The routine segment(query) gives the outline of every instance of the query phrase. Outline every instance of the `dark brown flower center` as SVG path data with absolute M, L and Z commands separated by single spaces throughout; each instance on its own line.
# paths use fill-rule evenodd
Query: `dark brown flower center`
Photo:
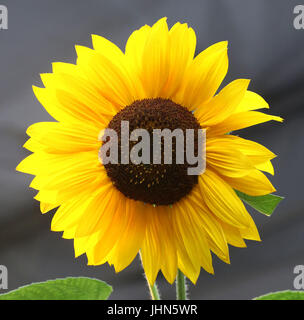
M 127 106 L 114 116 L 107 127 L 116 131 L 118 138 L 118 164 L 111 163 L 105 164 L 107 174 L 112 181 L 114 186 L 127 197 L 133 199 L 156 205 L 171 205 L 187 195 L 198 181 L 198 175 L 189 175 L 187 169 L 192 166 L 187 163 L 186 156 L 183 164 L 176 163 L 176 152 L 181 150 L 185 154 L 186 138 L 182 147 L 177 146 L 178 139 L 172 134 L 172 164 L 166 164 L 164 161 L 164 154 L 166 145 L 161 137 L 161 162 L 158 164 L 153 163 L 153 151 L 156 152 L 153 147 L 153 133 L 154 129 L 168 129 L 172 132 L 176 129 L 181 129 L 185 138 L 186 134 L 186 129 L 194 129 L 194 154 L 197 155 L 197 151 L 198 139 L 197 130 L 201 128 L 197 120 L 190 111 L 168 99 L 157 98 L 151 99 L 138 100 Z M 130 134 L 134 129 L 144 129 L 148 131 L 151 138 L 150 149 L 149 155 L 150 159 L 149 163 L 143 163 L 135 164 L 130 160 L 128 164 L 121 164 L 121 157 L 122 143 L 121 134 L 121 125 L 122 121 L 128 121 Z M 140 137 L 137 141 L 129 141 L 129 156 L 132 148 L 140 141 Z

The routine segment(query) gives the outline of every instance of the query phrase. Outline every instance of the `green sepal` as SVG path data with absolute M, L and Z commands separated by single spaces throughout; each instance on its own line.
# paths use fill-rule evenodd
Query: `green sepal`
M 266 216 L 271 216 L 277 206 L 284 198 L 280 196 L 272 194 L 265 195 L 261 196 L 250 196 L 246 194 L 236 190 L 235 191 L 239 198 L 252 207 L 263 214 L 268 215 Z

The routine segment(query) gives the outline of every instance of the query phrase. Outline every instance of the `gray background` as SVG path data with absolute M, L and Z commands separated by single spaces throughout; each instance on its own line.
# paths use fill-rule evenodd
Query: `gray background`
M 215 277 L 202 271 L 197 285 L 189 288 L 193 299 L 248 299 L 271 291 L 293 288 L 293 269 L 295 265 L 304 264 L 304 219 L 303 215 L 304 201 L 302 184 L 304 179 L 302 166 L 304 145 L 303 110 L 304 30 L 295 30 L 293 26 L 293 9 L 298 1 L 256 0 L 163 1 L 123 0 L 106 1 L 54 0 L 47 1 L 31 0 L 5 1 L 0 3 L 7 5 L 9 13 L 8 30 L 0 31 L 0 221 L 0 264 L 8 266 L 9 275 L 9 290 L 31 282 L 68 276 L 90 276 L 105 280 L 114 286 L 113 299 L 148 299 L 147 290 L 138 258 L 126 269 L 117 275 L 109 266 L 88 267 L 84 256 L 74 260 L 72 241 L 61 239 L 61 234 L 50 232 L 51 214 L 40 215 L 38 202 L 32 199 L 35 192 L 27 187 L 32 177 L 15 172 L 15 167 L 28 153 L 21 147 L 26 139 L 25 130 L 31 124 L 38 121 L 48 121 L 50 118 L 34 97 L 31 87 L 33 83 L 40 86 L 39 73 L 50 72 L 52 61 L 75 62 L 74 44 L 91 46 L 90 34 L 95 33 L 105 36 L 123 48 L 126 40 L 132 30 L 146 24 L 151 24 L 166 15 L 170 26 L 177 21 L 187 22 L 195 29 L 198 39 L 198 52 L 216 41 L 229 40 L 230 69 L 226 81 L 239 77 L 252 78 L 251 88 L 264 96 L 271 105 L 271 113 L 282 116 L 286 119 L 283 124 L 269 123 L 242 131 L 242 136 L 253 139 L 268 146 L 279 156 L 274 162 L 276 174 L 272 180 L 281 195 L 286 197 L 271 218 L 252 211 L 263 241 L 258 243 L 248 241 L 248 249 L 230 248 L 232 265 L 227 265 L 214 256 Z M 159 275 L 159 283 L 165 298 L 174 298 L 174 290 Z

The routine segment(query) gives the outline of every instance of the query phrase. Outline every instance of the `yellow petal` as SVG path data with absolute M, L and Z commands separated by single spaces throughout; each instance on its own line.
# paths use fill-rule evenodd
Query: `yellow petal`
M 192 61 L 194 56 L 196 45 L 196 38 L 195 33 L 192 28 L 188 28 L 187 24 L 176 23 L 169 31 L 169 38 L 168 51 L 169 59 L 166 67 L 168 68 L 168 77 L 167 82 L 161 92 L 159 96 L 165 98 L 172 98 L 180 88 L 180 87 L 183 82 L 186 70 Z
M 193 265 L 197 268 L 201 265 L 208 273 L 213 273 L 213 271 L 211 255 L 208 244 L 205 231 L 203 227 L 202 221 L 200 221 L 198 216 L 195 213 L 194 209 L 189 206 L 182 205 L 182 203 L 177 203 L 173 206 L 176 206 L 178 210 L 176 213 L 176 217 L 177 227 L 181 236 L 183 240 L 185 249 L 187 252 L 191 260 Z M 189 270 L 184 270 L 185 274 L 195 283 L 194 275 L 197 275 L 197 273 L 191 274 Z
M 249 227 L 244 229 L 240 229 L 241 236 L 245 239 L 257 241 L 261 241 L 259 233 L 255 224 L 250 215 L 249 218 L 249 223 L 250 223 Z
M 251 171 L 248 175 L 241 177 L 228 177 L 226 176 L 222 178 L 233 188 L 240 191 L 252 196 L 259 196 L 268 194 L 276 191 L 276 190 L 268 179 L 263 173 L 256 169 Z
M 160 251 L 161 251 L 160 242 L 158 238 L 158 229 L 154 222 L 156 220 L 148 213 L 147 221 L 146 232 L 142 246 L 141 251 L 141 257 L 143 266 L 147 279 L 152 286 L 155 281 L 161 266 L 160 260 L 161 256 Z
M 80 196 L 75 200 L 71 200 L 61 205 L 57 210 L 54 216 L 53 217 L 51 225 L 51 230 L 54 231 L 63 231 L 74 226 L 83 214 L 86 207 L 87 207 L 88 203 L 88 199 L 84 196 Z
M 52 65 L 52 69 L 53 73 L 58 74 L 67 74 L 78 78 L 82 78 L 83 80 L 83 77 L 79 68 L 77 65 L 69 63 L 57 62 L 53 62 Z
M 75 100 L 78 105 L 84 105 L 89 113 L 87 116 L 93 115 L 98 116 L 113 116 L 116 112 L 121 110 L 103 96 L 99 89 L 93 81 L 93 79 L 89 80 L 78 76 L 78 74 L 62 73 L 54 73 L 52 74 L 41 74 L 41 78 L 45 87 L 51 89 L 55 90 L 55 94 L 57 97 L 57 92 L 63 92 L 70 96 Z M 83 112 L 80 109 L 79 112 Z
M 256 168 L 260 170 L 271 174 L 272 175 L 274 175 L 274 169 L 272 164 L 271 161 L 266 161 L 266 162 L 259 164 L 255 165 Z
M 41 104 L 46 110 L 54 119 L 58 121 L 71 122 L 76 121 L 77 119 L 61 106 L 58 101 L 56 97 L 55 90 L 51 89 L 41 88 L 34 86 L 32 88 L 35 95 L 38 100 Z
M 88 236 L 102 229 L 106 230 L 109 225 L 112 221 L 112 217 L 115 213 L 117 209 L 119 201 L 117 194 L 118 192 L 114 189 L 112 184 L 108 183 L 100 187 L 97 194 L 91 200 L 87 207 L 85 212 L 83 216 L 79 221 L 77 229 L 75 231 L 75 237 L 81 237 Z
M 196 282 L 199 273 L 202 257 L 198 243 L 199 239 L 195 239 L 193 229 L 191 224 L 189 220 L 189 216 L 186 210 L 183 206 L 178 203 L 174 204 L 175 210 L 175 216 L 173 220 L 173 228 L 174 228 L 177 240 L 176 242 L 178 250 L 179 264 L 181 261 L 181 269 L 184 274 L 194 283 Z M 186 270 L 185 266 L 189 266 L 191 268 Z M 210 250 L 206 247 L 207 251 Z M 201 232 L 205 232 L 202 229 Z
M 270 115 L 255 111 L 250 111 L 244 112 L 234 114 L 227 118 L 222 122 L 208 129 L 207 134 L 209 137 L 213 136 L 226 134 L 232 131 L 234 131 L 248 127 L 258 124 L 273 120 L 275 121 L 282 122 L 283 120 L 281 117 Z
M 37 141 L 31 138 L 29 138 L 22 147 L 32 152 L 42 152 L 46 150 L 46 146 L 45 146 Z
M 199 185 L 202 197 L 211 212 L 224 222 L 239 228 L 244 228 L 249 226 L 248 217 L 249 215 L 245 208 L 243 204 L 231 187 L 222 179 L 218 175 L 207 169 L 199 178 Z
M 220 223 L 222 227 L 226 239 L 229 244 L 234 246 L 237 247 L 243 248 L 246 247 L 246 243 L 244 241 L 242 237 L 239 229 L 230 225 L 226 224 L 225 223 L 221 221 Z
M 221 147 L 231 148 L 232 149 L 237 150 L 245 155 L 254 165 L 266 162 L 276 157 L 276 155 L 268 149 L 262 145 L 253 141 L 229 134 L 230 135 L 225 135 L 221 137 L 208 139 L 209 143 L 215 146 L 218 142 Z
M 151 31 L 151 27 L 147 25 L 146 25 L 137 30 L 135 30 L 130 36 L 126 44 L 125 53 L 126 58 L 128 62 L 129 70 L 134 72 L 140 76 L 142 73 L 143 62 L 142 59 L 143 53 L 147 39 Z
M 221 122 L 233 113 L 242 100 L 245 94 L 249 84 L 250 80 L 244 79 L 239 79 L 233 81 L 221 90 L 218 95 L 213 98 L 207 103 L 198 107 L 198 108 L 195 112 L 195 116 L 199 121 L 202 127 L 209 127 Z
M 229 260 L 229 255 L 228 248 L 223 231 L 220 224 L 217 220 L 215 215 L 212 214 L 204 204 L 201 198 L 199 187 L 194 187 L 191 193 L 185 201 L 185 205 L 191 210 L 191 214 L 194 221 L 196 225 L 200 226 L 201 228 L 205 230 L 207 236 L 214 245 L 214 246 L 218 248 L 217 253 L 221 252 L 220 253 L 221 259 L 225 256 L 225 260 Z
M 190 222 L 189 227 L 190 225 L 190 231 L 192 228 L 193 235 L 193 239 L 197 241 L 198 250 L 199 254 L 198 256 L 200 264 L 207 272 L 213 274 L 214 272 L 212 264 L 212 259 L 210 250 L 208 247 L 208 243 L 207 236 L 205 232 L 202 232 L 202 229 L 200 225 L 196 224 L 194 220 L 193 221 L 193 217 L 188 211 L 188 217 L 185 218 Z
M 75 226 L 72 226 L 72 227 L 65 229 L 62 234 L 62 238 L 65 239 L 72 239 L 74 238 L 75 230 Z
M 96 126 L 96 128 L 105 127 L 115 113 L 107 111 L 104 107 L 102 97 L 93 103 L 89 96 L 82 96 L 84 100 L 83 102 L 76 99 L 82 99 L 80 94 L 76 95 L 72 95 L 66 91 L 60 89 L 56 90 L 55 88 L 50 86 L 47 88 L 40 88 L 33 86 L 34 93 L 39 101 L 50 115 L 56 120 L 67 123 L 73 123 L 80 126 L 87 122 L 92 126 Z
M 235 110 L 234 113 L 238 113 L 243 112 L 260 109 L 266 108 L 270 108 L 268 104 L 261 96 L 254 92 L 247 90 L 243 98 Z
M 43 203 L 47 203 L 51 204 L 55 207 L 59 206 L 61 203 L 62 202 L 58 201 L 58 192 L 53 190 L 41 190 L 36 194 L 37 195 L 33 198 Z
M 105 38 L 98 35 L 92 35 L 92 40 L 94 49 L 101 55 L 115 65 L 117 69 L 125 78 L 125 82 L 128 83 L 130 92 L 132 89 L 134 100 L 141 99 L 145 98 L 145 93 L 139 78 L 138 77 L 136 69 L 126 54 L 125 56 L 122 51 L 114 44 L 110 41 Z M 138 55 L 138 47 L 136 51 L 131 53 L 137 55 Z M 84 62 L 86 63 L 90 63 L 90 57 Z M 90 49 L 86 51 L 91 53 Z M 80 47 L 78 50 L 82 50 Z
M 21 161 L 16 168 L 16 170 L 22 172 L 34 175 L 38 173 L 39 171 L 39 165 L 41 161 L 41 159 L 37 153 L 33 153 Z
M 91 153 L 87 152 L 71 154 L 47 154 L 40 152 L 31 155 L 25 159 L 18 165 L 17 170 L 36 175 L 30 186 L 38 190 L 43 190 L 51 195 L 44 197 L 34 197 L 38 200 L 47 203 L 58 204 L 76 197 L 82 194 L 88 194 L 101 185 L 106 183 L 110 183 L 110 179 L 108 178 L 104 168 L 99 162 L 96 155 L 96 152 Z M 87 184 L 85 188 L 83 187 L 84 183 Z
M 94 247 L 97 242 L 98 241 L 100 232 L 97 232 L 86 237 L 78 238 L 74 238 L 75 235 L 75 233 L 76 227 L 72 229 L 66 229 L 62 237 L 66 236 L 70 236 L 71 240 L 73 237 L 74 239 L 74 247 L 75 257 L 77 257 L 85 253 L 93 247 Z
M 93 34 L 92 37 L 93 48 L 100 54 L 113 61 L 113 63 L 118 63 L 124 60 L 124 55 L 122 51 L 113 43 L 107 39 L 101 36 Z
M 59 155 L 55 155 L 55 157 L 41 158 L 42 163 L 40 165 L 41 172 L 36 176 L 30 186 L 36 189 L 45 189 L 49 190 L 61 188 L 65 188 L 72 187 L 72 185 L 90 181 L 92 182 L 99 177 L 104 178 L 104 171 L 102 166 L 99 162 L 97 157 L 94 153 L 90 154 L 90 152 L 71 154 L 68 158 L 66 155 L 59 157 Z M 53 163 L 53 168 L 47 168 L 49 163 Z
M 33 151 L 38 151 L 42 149 L 44 152 L 53 153 L 70 153 L 97 150 L 100 146 L 100 142 L 98 139 L 99 130 L 95 127 L 91 126 L 82 126 L 84 127 L 54 122 L 40 122 L 32 125 L 27 129 L 27 133 L 32 139 L 23 146 Z
M 156 221 L 158 229 L 158 237 L 160 244 L 161 249 L 160 254 L 161 269 L 164 276 L 168 282 L 172 284 L 175 280 L 177 272 L 178 261 L 177 258 L 177 248 L 174 231 L 171 225 L 173 218 L 173 210 L 169 207 L 160 206 L 151 208 L 153 216 Z
M 43 214 L 48 212 L 57 207 L 57 205 L 46 203 L 41 202 L 40 205 L 41 214 L 42 212 Z
M 142 95 L 142 91 L 140 83 L 136 82 L 133 77 L 129 73 L 128 67 L 126 66 L 127 62 L 124 56 L 122 56 L 118 63 L 109 57 L 88 48 L 80 46 L 75 46 L 78 58 L 77 63 L 86 75 L 86 76 L 104 98 L 111 102 L 115 106 L 122 108 L 130 104 Z
M 248 157 L 230 143 L 232 140 L 220 137 L 218 138 L 211 138 L 207 140 L 206 149 L 207 165 L 211 167 L 219 173 L 226 176 L 233 177 L 241 177 L 249 173 L 254 167 L 252 163 Z
M 211 46 L 199 54 L 193 61 L 187 70 L 184 81 L 183 89 L 174 97 L 174 101 L 192 110 L 207 102 L 216 92 L 227 73 L 228 67 L 227 45 L 228 45 L 227 41 L 222 41 Z
M 159 97 L 164 87 L 167 82 L 169 75 L 169 36 L 167 23 L 166 18 L 162 18 L 152 26 L 151 31 L 148 35 L 142 55 L 142 72 L 140 75 L 147 97 L 148 98 L 154 98 Z
M 145 234 L 146 228 L 146 219 L 141 209 L 139 208 L 143 207 L 143 204 L 127 199 L 126 205 L 127 211 L 126 209 L 127 218 L 128 222 L 118 240 L 117 244 L 115 248 L 115 253 L 111 259 L 109 264 L 113 264 L 116 272 L 120 271 L 127 267 L 134 259 L 138 253 L 142 245 Z
M 119 240 L 127 225 L 129 221 L 129 215 L 127 212 L 127 203 L 126 198 L 122 197 L 120 202 L 118 203 L 118 207 L 114 215 L 110 215 L 107 217 L 112 218 L 111 223 L 107 223 L 108 227 L 102 229 L 99 234 L 97 241 L 94 246 L 88 249 L 86 253 L 88 258 L 88 265 L 98 265 L 104 263 L 109 260 L 111 256 L 111 252 L 114 252 L 115 246 Z
M 259 168 L 258 164 L 264 164 L 263 167 L 266 171 L 272 173 L 273 168 L 269 160 L 273 159 L 276 155 L 262 145 L 255 142 L 231 135 L 224 135 L 218 137 L 208 138 L 206 144 L 207 162 L 211 167 L 221 174 L 230 177 L 240 177 L 249 174 L 252 169 Z

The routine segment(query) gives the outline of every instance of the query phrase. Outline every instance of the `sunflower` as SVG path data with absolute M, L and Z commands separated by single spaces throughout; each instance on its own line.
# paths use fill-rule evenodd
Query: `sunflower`
M 283 121 L 280 117 L 265 114 L 255 110 L 269 107 L 262 97 L 248 89 L 249 79 L 238 79 L 218 90 L 228 70 L 227 41 L 216 43 L 195 56 L 196 44 L 196 33 L 186 24 L 176 23 L 170 30 L 164 17 L 151 26 L 146 25 L 132 33 L 127 42 L 124 53 L 116 46 L 105 38 L 96 35 L 92 36 L 93 49 L 76 45 L 77 65 L 57 62 L 52 64 L 52 73 L 40 75 L 45 88 L 33 87 L 36 97 L 56 122 L 42 122 L 31 125 L 26 132 L 31 137 L 23 146 L 33 152 L 18 165 L 17 170 L 36 176 L 29 186 L 39 191 L 34 198 L 39 201 L 42 214 L 56 208 L 50 230 L 63 232 L 63 238 L 74 239 L 75 257 L 86 254 L 89 265 L 99 265 L 108 262 L 118 272 L 127 267 L 140 252 L 144 269 L 149 283 L 153 284 L 160 269 L 169 283 L 174 283 L 178 268 L 195 284 L 202 268 L 213 274 L 211 251 L 225 262 L 230 264 L 228 244 L 238 247 L 246 247 L 244 239 L 261 241 L 255 224 L 235 190 L 254 196 L 271 194 L 275 189 L 262 171 L 274 174 L 271 160 L 276 156 L 262 145 L 230 133 L 237 130 L 272 120 Z M 185 166 L 169 165 L 102 165 L 99 155 L 101 145 L 100 134 L 106 127 L 118 130 L 121 120 L 128 120 L 134 128 L 201 128 L 206 130 L 206 170 L 199 176 L 186 176 Z

